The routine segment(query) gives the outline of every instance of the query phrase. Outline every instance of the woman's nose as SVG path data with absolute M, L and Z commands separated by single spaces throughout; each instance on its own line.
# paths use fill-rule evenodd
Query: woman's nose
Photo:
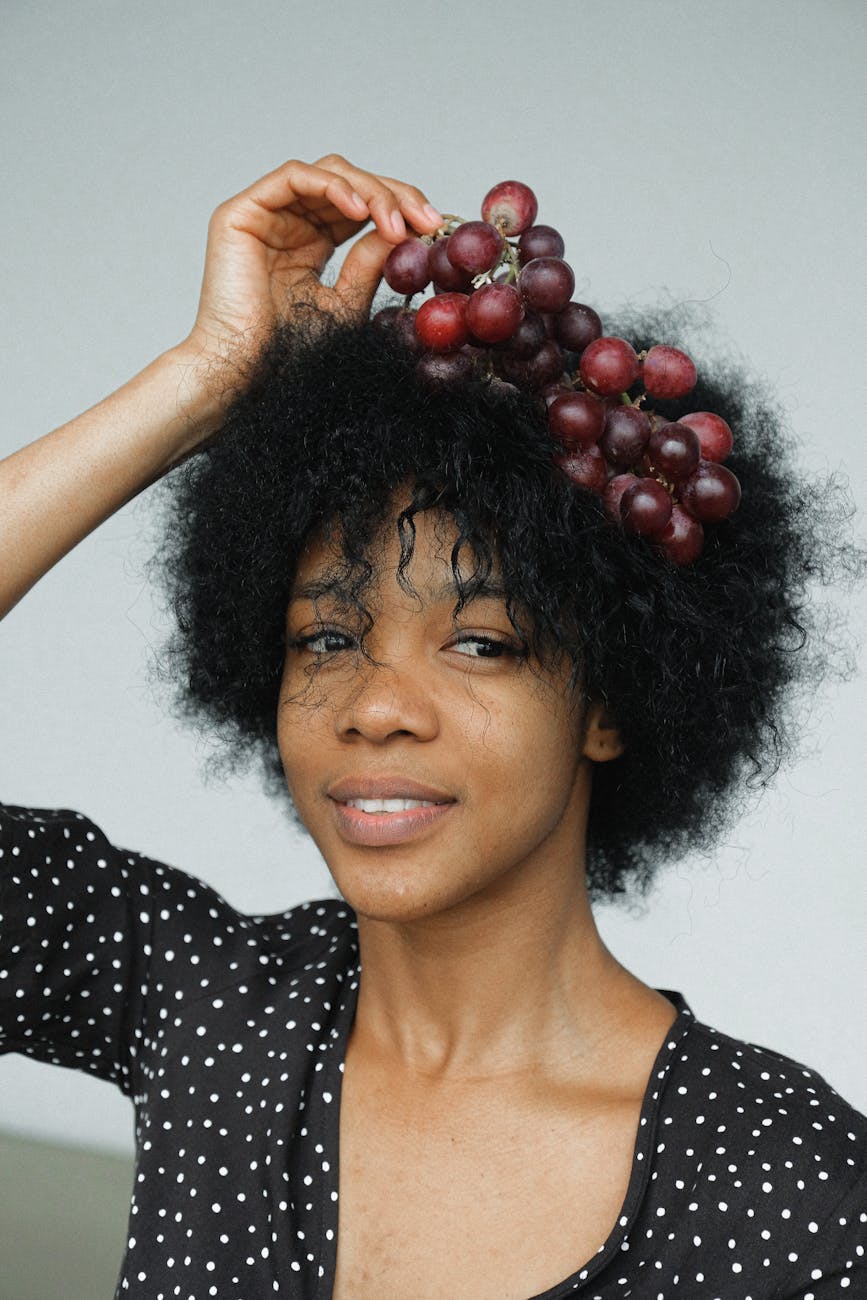
M 335 723 L 338 735 L 344 739 L 363 737 L 375 743 L 383 743 L 397 734 L 421 740 L 432 740 L 439 732 L 439 722 L 427 672 L 417 664 L 406 663 L 402 665 L 365 663 L 359 668 L 356 678 L 348 686 L 345 702 L 337 709 Z

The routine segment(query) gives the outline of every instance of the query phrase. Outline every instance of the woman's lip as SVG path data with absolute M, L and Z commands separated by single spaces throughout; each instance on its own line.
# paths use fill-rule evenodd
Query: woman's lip
M 332 799 L 342 803 L 357 799 L 377 799 L 398 798 L 427 801 L 441 804 L 454 802 L 453 796 L 401 775 L 380 775 L 382 776 L 347 777 L 330 786 L 326 793 Z
M 403 843 L 423 833 L 429 828 L 442 820 L 455 806 L 454 802 L 437 803 L 433 806 L 415 808 L 393 813 L 367 813 L 331 796 L 330 801 L 337 830 L 343 839 L 351 843 L 368 846 L 383 846 Z M 385 798 L 389 795 L 353 795 L 348 798 L 376 797 Z M 421 798 L 421 795 L 405 794 L 391 797 Z

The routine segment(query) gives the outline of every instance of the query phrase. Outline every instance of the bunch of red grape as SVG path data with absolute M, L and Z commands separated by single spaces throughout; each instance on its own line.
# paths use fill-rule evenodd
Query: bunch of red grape
M 684 351 L 662 344 L 638 354 L 624 338 L 603 335 L 601 318 L 591 306 L 572 300 L 575 284 L 573 269 L 563 260 L 564 238 L 552 227 L 535 223 L 539 205 L 531 189 L 518 180 L 495 185 L 483 199 L 480 222 L 449 216 L 434 236 L 409 237 L 389 253 L 383 272 L 387 284 L 406 298 L 403 307 L 385 307 L 373 319 L 398 331 L 418 354 L 417 371 L 422 383 L 436 387 L 462 381 L 476 374 L 491 383 L 535 390 L 546 403 L 549 427 L 560 448 L 555 460 L 576 484 L 601 496 L 608 514 L 632 532 L 647 538 L 678 565 L 692 563 L 703 550 L 704 524 L 723 521 L 737 509 L 741 492 L 736 476 L 722 464 L 732 449 L 732 430 L 720 416 L 702 410 L 668 423 L 646 404 L 647 399 L 671 400 L 686 397 L 696 384 L 696 367 Z M 411 299 L 433 283 L 434 294 L 414 310 Z

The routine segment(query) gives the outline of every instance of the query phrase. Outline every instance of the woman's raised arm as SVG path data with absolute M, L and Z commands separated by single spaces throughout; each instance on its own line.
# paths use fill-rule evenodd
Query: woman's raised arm
M 250 367 L 275 324 L 291 316 L 293 299 L 301 297 L 333 312 L 367 313 L 389 251 L 411 230 L 430 233 L 442 219 L 416 187 L 362 170 L 335 154 L 311 164 L 290 160 L 217 208 L 210 221 L 202 291 L 196 320 L 188 338 L 165 352 L 121 388 L 83 414 L 0 462 L 0 618 L 11 609 L 41 576 L 99 524 L 181 460 L 195 452 L 221 424 L 228 402 L 243 385 Z M 322 284 L 320 276 L 335 249 L 370 222 L 374 225 L 351 249 L 333 286 Z

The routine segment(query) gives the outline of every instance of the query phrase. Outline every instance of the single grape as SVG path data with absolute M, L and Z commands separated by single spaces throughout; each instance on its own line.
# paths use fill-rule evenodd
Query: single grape
M 455 350 L 467 341 L 469 333 L 466 317 L 467 295 L 459 293 L 444 293 L 427 300 L 419 307 L 415 319 L 415 331 L 422 344 L 434 352 L 449 352 Z
M 494 226 L 506 236 L 511 237 L 520 234 L 533 224 L 538 210 L 537 200 L 532 190 L 522 182 L 512 180 L 498 183 L 486 194 L 481 207 L 481 214 L 484 220 Z
M 372 318 L 372 322 L 380 328 L 392 331 L 400 337 L 407 347 L 416 352 L 421 351 L 421 344 L 415 331 L 414 322 L 416 311 L 397 306 L 388 306 L 377 312 Z
M 594 399 L 604 414 L 604 428 L 600 444 L 603 453 L 612 465 L 624 468 L 634 465 L 640 458 L 651 436 L 651 427 L 648 415 L 638 407 L 633 406 L 619 405 L 605 413 L 598 399 Z
M 732 430 L 726 421 L 712 412 L 701 411 L 682 416 L 678 422 L 688 426 L 697 433 L 701 447 L 701 455 L 705 460 L 720 463 L 726 460 L 732 449 L 733 443 Z
M 472 274 L 461 270 L 453 265 L 446 254 L 450 237 L 443 237 L 434 241 L 428 248 L 428 264 L 430 278 L 433 282 L 436 290 L 442 292 L 469 292 L 472 287 Z
M 426 388 L 441 388 L 464 382 L 472 376 L 474 369 L 472 359 L 461 351 L 440 353 L 427 352 L 420 357 L 416 364 L 416 375 L 420 383 Z
M 589 393 L 572 391 L 555 397 L 548 410 L 548 423 L 551 431 L 565 446 L 576 447 L 597 443 L 602 435 L 605 422 L 605 414 L 600 402 Z
M 647 393 L 657 399 L 668 400 L 684 397 L 694 388 L 697 378 L 696 368 L 690 357 L 678 349 L 665 345 L 656 345 L 649 350 L 643 362 L 642 371 L 642 381 Z
M 625 340 L 616 336 L 603 336 L 590 343 L 583 352 L 579 368 L 581 380 L 587 388 L 601 396 L 612 396 L 628 390 L 637 377 L 639 368 L 637 355 L 631 345 Z
M 577 485 L 600 495 L 604 492 L 608 481 L 607 468 L 604 456 L 597 445 L 590 445 L 579 450 L 556 456 L 555 461 L 572 480 Z
M 569 301 L 575 286 L 574 273 L 568 263 L 559 258 L 551 257 L 539 257 L 528 262 L 519 273 L 518 288 L 527 305 L 540 312 L 560 312 Z
M 701 460 L 696 469 L 679 488 L 681 504 L 695 518 L 703 522 L 719 522 L 729 517 L 736 509 L 740 501 L 741 490 L 739 481 L 733 473 L 724 466 L 713 462 Z
M 428 246 L 419 239 L 411 237 L 394 247 L 389 254 L 385 262 L 382 274 L 388 285 L 397 292 L 408 296 L 424 290 L 430 282 L 429 257 Z
M 638 479 L 636 483 L 626 488 L 621 499 L 621 516 L 624 524 L 628 530 L 646 537 L 653 538 L 662 533 L 670 519 L 672 511 L 672 501 L 670 495 L 662 485 L 654 479 L 645 477 Z
M 482 342 L 495 343 L 509 339 L 520 324 L 524 315 L 524 306 L 516 289 L 512 285 L 490 283 L 481 287 L 469 297 L 466 309 L 466 318 L 471 334 Z
M 511 337 L 505 340 L 501 347 L 511 357 L 519 359 L 526 359 L 534 355 L 546 341 L 547 335 L 543 319 L 541 315 L 529 309 L 525 309 L 523 318 L 519 323 Z
M 507 353 L 494 354 L 497 366 L 504 378 L 521 386 L 536 390 L 542 389 L 547 385 L 560 379 L 564 369 L 564 352 L 554 340 L 548 338 L 536 353 L 525 359 L 514 358 Z
M 545 225 L 534 225 L 523 231 L 518 243 L 519 259 L 523 265 L 538 257 L 549 256 L 561 258 L 565 251 L 565 243 L 561 234 L 552 227 Z
M 555 337 L 565 348 L 580 355 L 590 343 L 602 336 L 602 325 L 600 317 L 590 306 L 577 302 L 569 302 L 554 318 Z
M 650 437 L 647 447 L 647 456 L 649 464 L 661 472 L 667 478 L 674 480 L 685 479 L 693 472 L 699 463 L 701 452 L 698 435 L 688 426 L 675 423 L 669 423 L 657 428 Z
M 641 480 L 633 473 L 621 473 L 609 478 L 603 493 L 603 503 L 610 518 L 618 522 L 622 522 L 621 505 L 621 500 L 625 491 Z
M 658 537 L 657 543 L 661 550 L 675 563 L 679 565 L 691 564 L 701 554 L 704 543 L 704 531 L 701 524 L 693 518 L 678 504 L 673 504 L 670 520 Z
M 474 275 L 488 271 L 494 267 L 502 254 L 504 247 L 503 237 L 495 227 L 484 221 L 463 222 L 448 238 L 446 253 L 448 258 L 454 267 Z

